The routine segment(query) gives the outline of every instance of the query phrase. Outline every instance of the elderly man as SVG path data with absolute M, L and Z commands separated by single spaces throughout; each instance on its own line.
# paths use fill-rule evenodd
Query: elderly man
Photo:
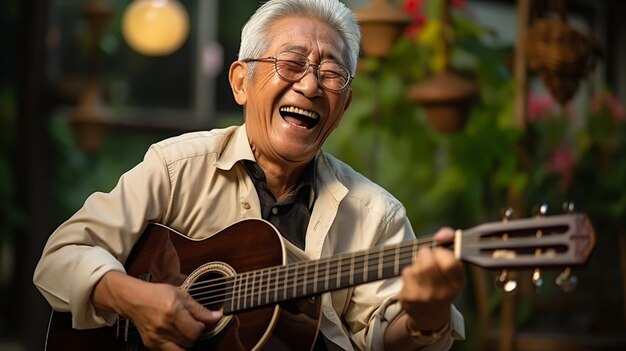
M 122 176 L 111 193 L 93 193 L 78 212 L 58 228 L 49 239 L 35 273 L 34 282 L 56 311 L 71 312 L 72 326 L 77 329 L 97 328 L 113 324 L 119 316 L 132 322 L 140 334 L 143 345 L 151 349 L 178 350 L 192 347 L 209 330 L 214 330 L 213 339 L 239 338 L 227 348 L 249 349 L 242 320 L 235 318 L 215 329 L 227 316 L 221 308 L 202 305 L 184 288 L 162 281 L 129 275 L 125 263 L 149 223 L 160 223 L 193 239 L 204 239 L 245 218 L 262 218 L 275 226 L 284 238 L 313 260 L 415 239 L 403 206 L 390 194 L 321 149 L 327 137 L 337 127 L 352 98 L 351 84 L 357 63 L 360 33 L 354 14 L 337 0 L 272 0 L 263 4 L 243 27 L 239 58 L 230 66 L 229 77 L 234 99 L 244 108 L 245 124 L 223 129 L 185 134 L 153 144 L 142 162 Z M 463 268 L 450 251 L 439 248 L 422 248 L 413 253 L 413 261 L 402 270 L 400 278 L 390 278 L 324 293 L 314 329 L 320 329 L 314 344 L 296 346 L 300 349 L 445 350 L 464 335 L 463 318 L 452 304 L 464 285 Z M 171 270 L 185 252 L 157 251 L 157 257 Z M 269 336 L 276 328 L 272 324 L 252 346 L 273 349 L 278 343 Z M 440 241 L 450 240 L 451 229 L 441 229 L 435 238 Z

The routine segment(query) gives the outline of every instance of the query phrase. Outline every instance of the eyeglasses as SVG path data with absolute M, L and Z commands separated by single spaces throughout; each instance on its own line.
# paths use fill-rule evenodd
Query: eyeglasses
M 296 52 L 286 51 L 274 57 L 270 57 L 254 59 L 251 58 L 239 60 L 243 62 L 273 62 L 277 73 L 281 78 L 289 82 L 295 82 L 301 80 L 309 71 L 309 67 L 316 71 L 318 81 L 323 88 L 330 91 L 341 91 L 349 85 L 354 77 L 350 73 L 346 67 L 338 63 L 331 61 L 324 61 L 319 64 L 312 64 L 306 56 Z

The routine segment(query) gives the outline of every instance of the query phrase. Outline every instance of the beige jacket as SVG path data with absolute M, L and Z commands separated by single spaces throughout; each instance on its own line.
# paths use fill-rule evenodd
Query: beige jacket
M 97 311 L 90 301 L 91 291 L 103 274 L 111 270 L 124 271 L 123 263 L 148 222 L 158 222 L 196 239 L 221 230 L 242 218 L 261 218 L 259 199 L 241 160 L 254 160 L 244 127 L 230 127 L 224 129 L 191 133 L 162 141 L 150 147 L 143 161 L 122 176 L 111 193 L 93 193 L 78 212 L 56 230 L 49 239 L 34 274 L 34 283 L 56 311 L 72 311 L 74 328 L 93 328 L 114 323 L 117 316 Z M 387 192 L 330 155 L 321 151 L 316 160 L 316 185 L 318 193 L 306 235 L 306 254 L 313 259 L 415 238 L 402 205 Z M 393 298 L 401 287 L 400 279 L 390 279 L 322 295 L 322 318 L 320 331 L 335 344 L 328 347 L 351 350 L 355 344 L 361 349 L 382 350 L 382 337 L 384 329 L 400 310 Z M 425 350 L 448 349 L 454 339 L 464 338 L 463 317 L 453 308 L 451 333 Z

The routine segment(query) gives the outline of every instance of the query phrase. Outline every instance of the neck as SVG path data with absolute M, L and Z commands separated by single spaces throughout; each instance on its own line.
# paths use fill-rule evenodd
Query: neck
M 303 171 L 310 161 L 301 164 L 297 164 L 285 162 L 281 163 L 272 162 L 264 157 L 255 155 L 257 163 L 264 173 L 268 187 L 277 201 L 284 199 L 288 194 L 294 190 L 300 181 Z

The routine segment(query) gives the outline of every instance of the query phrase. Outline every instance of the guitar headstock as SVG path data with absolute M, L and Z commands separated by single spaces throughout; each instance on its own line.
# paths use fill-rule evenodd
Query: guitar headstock
M 595 245 L 595 233 L 588 217 L 584 214 L 571 214 L 567 214 L 518 219 L 512 219 L 500 222 L 485 223 L 463 231 L 461 238 L 460 253 L 460 258 L 465 261 L 481 267 L 492 269 L 520 269 L 559 268 L 584 265 L 588 260 Z

